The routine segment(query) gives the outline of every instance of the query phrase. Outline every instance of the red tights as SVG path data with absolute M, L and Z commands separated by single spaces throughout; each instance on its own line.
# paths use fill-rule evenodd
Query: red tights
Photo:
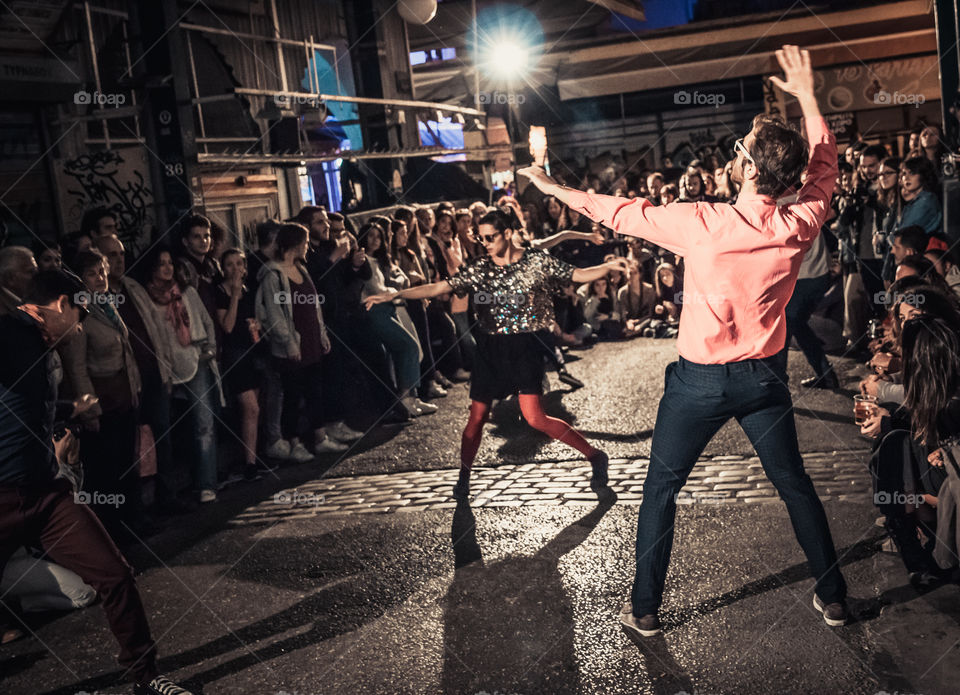
M 582 435 L 562 420 L 547 415 L 542 408 L 541 396 L 530 394 L 520 394 L 518 398 L 522 414 L 529 425 L 547 435 L 572 447 L 588 458 L 599 451 L 591 446 Z M 461 473 L 468 472 L 472 466 L 482 438 L 482 429 L 489 416 L 490 404 L 472 400 L 468 421 L 463 432 L 461 442 Z

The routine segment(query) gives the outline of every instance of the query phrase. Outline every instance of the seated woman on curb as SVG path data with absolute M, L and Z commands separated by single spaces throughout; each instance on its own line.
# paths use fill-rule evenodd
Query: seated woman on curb
M 950 322 L 932 315 L 921 315 L 904 322 L 901 340 L 903 353 L 904 403 L 893 414 L 881 408 L 876 416 L 867 419 L 861 427 L 861 433 L 879 439 L 869 463 L 874 482 L 874 503 L 885 516 L 884 525 L 899 551 L 913 583 L 920 588 L 927 588 L 942 580 L 943 572 L 933 559 L 932 552 L 935 542 L 937 496 L 946 476 L 939 448 L 943 442 L 960 434 L 960 322 Z

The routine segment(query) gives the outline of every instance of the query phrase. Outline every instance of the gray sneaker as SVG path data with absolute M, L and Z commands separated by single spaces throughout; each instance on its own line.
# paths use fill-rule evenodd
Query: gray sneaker
M 824 604 L 818 596 L 814 593 L 813 602 L 814 608 L 822 614 L 825 622 L 830 626 L 837 627 L 845 625 L 848 620 L 848 611 L 845 602 L 841 602 Z
M 619 618 L 622 628 L 629 636 L 636 637 L 651 637 L 656 635 L 661 632 L 661 625 L 657 614 L 648 614 L 640 618 L 636 618 L 632 612 L 632 606 L 630 602 L 626 602 L 620 611 Z

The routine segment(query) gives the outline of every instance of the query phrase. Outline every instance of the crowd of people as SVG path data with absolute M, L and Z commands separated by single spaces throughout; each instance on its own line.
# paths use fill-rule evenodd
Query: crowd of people
M 358 220 L 311 205 L 289 220 L 268 220 L 257 225 L 254 245 L 233 246 L 230 235 L 199 213 L 185 217 L 176 238 L 158 241 L 136 259 L 127 254 L 114 212 L 100 207 L 85 214 L 80 232 L 59 241 L 0 248 L 0 317 L 17 313 L 32 295 L 36 278 L 67 268 L 81 283 L 75 301 L 86 317 L 80 337 L 57 345 L 54 370 L 62 399 L 83 405 L 57 427 L 57 455 L 62 473 L 87 500 L 119 547 L 138 541 L 162 525 L 161 519 L 214 502 L 224 486 L 258 481 L 282 462 L 302 464 L 321 456 L 343 456 L 375 425 L 400 425 L 438 411 L 453 385 L 468 381 L 478 360 L 477 306 L 503 299 L 479 292 L 367 302 L 411 288 L 448 281 L 487 252 L 479 234 L 480 220 L 496 209 L 510 215 L 512 245 L 544 251 L 578 269 L 624 260 L 588 283 L 564 280 L 553 294 L 553 319 L 538 339 L 539 356 L 565 384 L 578 389 L 584 383 L 567 370 L 565 354 L 605 340 L 676 337 L 684 301 L 684 258 L 640 238 L 615 238 L 611 230 L 531 186 L 521 196 L 495 195 L 492 203 L 403 206 Z M 944 233 L 939 178 L 946 152 L 938 128 L 928 125 L 910 136 L 909 151 L 901 159 L 883 144 L 852 143 L 841 157 L 829 219 L 804 259 L 796 289 L 786 311 L 788 329 L 815 372 L 804 386 L 835 389 L 840 382 L 826 355 L 824 326 L 833 320 L 847 354 L 868 360 L 877 373 L 859 387 L 877 402 L 861 431 L 878 442 L 871 460 L 883 522 L 909 570 L 925 584 L 938 580 L 956 549 L 936 540 L 936 518 L 941 488 L 949 487 L 950 438 L 960 435 L 960 273 Z M 656 206 L 737 201 L 738 188 L 731 175 L 734 162 L 711 157 L 691 162 L 675 180 L 654 171 L 599 176 L 585 173 L 569 182 L 585 190 L 646 199 Z M 225 457 L 224 439 L 236 442 L 237 457 Z M 88 601 L 81 582 L 74 593 Z

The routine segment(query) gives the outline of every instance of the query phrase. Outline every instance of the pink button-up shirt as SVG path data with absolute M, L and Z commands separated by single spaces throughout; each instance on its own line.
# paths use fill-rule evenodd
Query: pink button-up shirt
M 806 181 L 799 191 L 796 203 L 779 206 L 770 196 L 741 194 L 736 203 L 673 203 L 659 207 L 642 198 L 632 199 L 569 191 L 570 207 L 621 234 L 638 236 L 684 257 L 683 299 L 678 342 L 679 353 L 687 360 L 703 364 L 719 364 L 772 356 L 784 348 L 786 336 L 785 307 L 793 292 L 803 256 L 816 237 L 830 210 L 829 205 L 838 172 L 836 140 L 821 117 L 806 123 L 810 155 Z

